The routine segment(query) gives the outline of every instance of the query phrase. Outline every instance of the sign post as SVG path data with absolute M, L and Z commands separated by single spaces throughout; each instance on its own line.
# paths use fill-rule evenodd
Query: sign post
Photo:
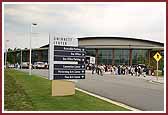
M 82 48 L 78 47 L 78 40 L 74 38 L 58 38 L 54 36 L 50 36 L 49 58 L 49 80 L 52 80 L 52 96 L 60 96 L 71 95 L 75 94 L 75 82 L 73 82 L 77 79 L 85 79 L 85 48 Z
M 153 56 L 154 58 L 157 62 L 157 77 L 156 77 L 158 81 L 158 63 L 159 61 L 162 57 L 158 52 Z
M 95 64 L 95 57 L 90 57 L 90 62 L 91 64 Z

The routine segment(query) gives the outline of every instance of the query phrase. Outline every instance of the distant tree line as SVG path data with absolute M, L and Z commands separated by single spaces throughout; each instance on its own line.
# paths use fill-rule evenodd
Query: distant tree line
M 21 54 L 19 52 L 19 56 L 17 53 L 16 55 L 18 56 L 15 57 L 15 54 L 13 54 L 17 52 L 15 51 L 21 51 L 21 48 L 17 48 L 11 49 L 13 48 L 8 48 L 7 53 L 7 61 L 9 64 L 13 64 L 17 62 L 20 62 L 20 59 L 19 60 L 20 57 Z M 13 58 L 16 58 L 17 57 L 19 57 L 19 58 L 15 59 Z M 25 49 L 27 49 L 26 47 Z

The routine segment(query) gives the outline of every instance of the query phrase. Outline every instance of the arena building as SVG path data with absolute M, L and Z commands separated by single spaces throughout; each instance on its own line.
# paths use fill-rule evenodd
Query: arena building
M 143 64 L 150 65 L 152 56 L 153 56 L 156 51 L 160 52 L 163 56 L 164 44 L 162 43 L 146 40 L 132 38 L 114 37 L 86 37 L 84 38 L 79 38 L 79 45 L 86 48 L 87 54 L 88 55 L 95 56 L 96 58 L 96 63 L 99 64 L 107 64 L 118 65 L 122 64 L 128 65 L 139 64 Z
M 149 66 L 153 66 L 155 67 L 156 62 L 153 57 L 157 51 L 158 52 L 164 57 L 164 45 L 163 43 L 147 40 L 133 38 L 117 37 L 81 37 L 83 38 L 78 38 L 79 46 L 80 47 L 85 47 L 87 52 L 86 55 L 95 57 L 95 60 L 96 64 L 102 64 L 121 65 L 127 65 L 144 64 Z M 46 45 L 39 48 L 35 49 L 32 50 L 32 62 L 42 61 L 44 62 L 48 62 L 48 49 L 49 45 Z M 12 51 L 8 53 L 8 62 L 13 63 L 20 63 L 21 51 L 17 50 L 16 51 Z M 22 61 L 24 62 L 28 62 L 29 60 L 29 49 L 24 49 L 26 50 L 22 50 Z M 164 59 L 163 57 L 159 63 L 159 69 L 163 68 L 164 64 Z M 10 58 L 11 52 L 13 57 L 13 62 L 10 62 Z

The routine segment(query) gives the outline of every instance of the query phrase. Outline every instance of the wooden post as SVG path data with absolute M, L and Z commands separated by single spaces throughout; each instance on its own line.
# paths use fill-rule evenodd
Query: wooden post
M 158 60 L 157 62 L 157 77 L 156 77 L 158 81 Z

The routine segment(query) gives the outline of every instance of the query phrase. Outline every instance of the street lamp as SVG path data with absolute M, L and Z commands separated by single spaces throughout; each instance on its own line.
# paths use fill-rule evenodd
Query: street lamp
M 22 69 L 22 48 L 21 50 L 21 54 L 20 65 L 20 69 Z
M 32 23 L 30 29 L 31 29 L 30 32 L 30 47 L 29 60 L 29 75 L 31 75 L 31 65 L 32 67 L 31 62 L 31 43 L 32 31 L 32 27 L 34 27 L 38 25 L 36 23 Z
M 5 40 L 5 51 L 6 49 L 5 56 L 5 68 L 7 68 L 7 42 L 9 42 L 9 40 Z

